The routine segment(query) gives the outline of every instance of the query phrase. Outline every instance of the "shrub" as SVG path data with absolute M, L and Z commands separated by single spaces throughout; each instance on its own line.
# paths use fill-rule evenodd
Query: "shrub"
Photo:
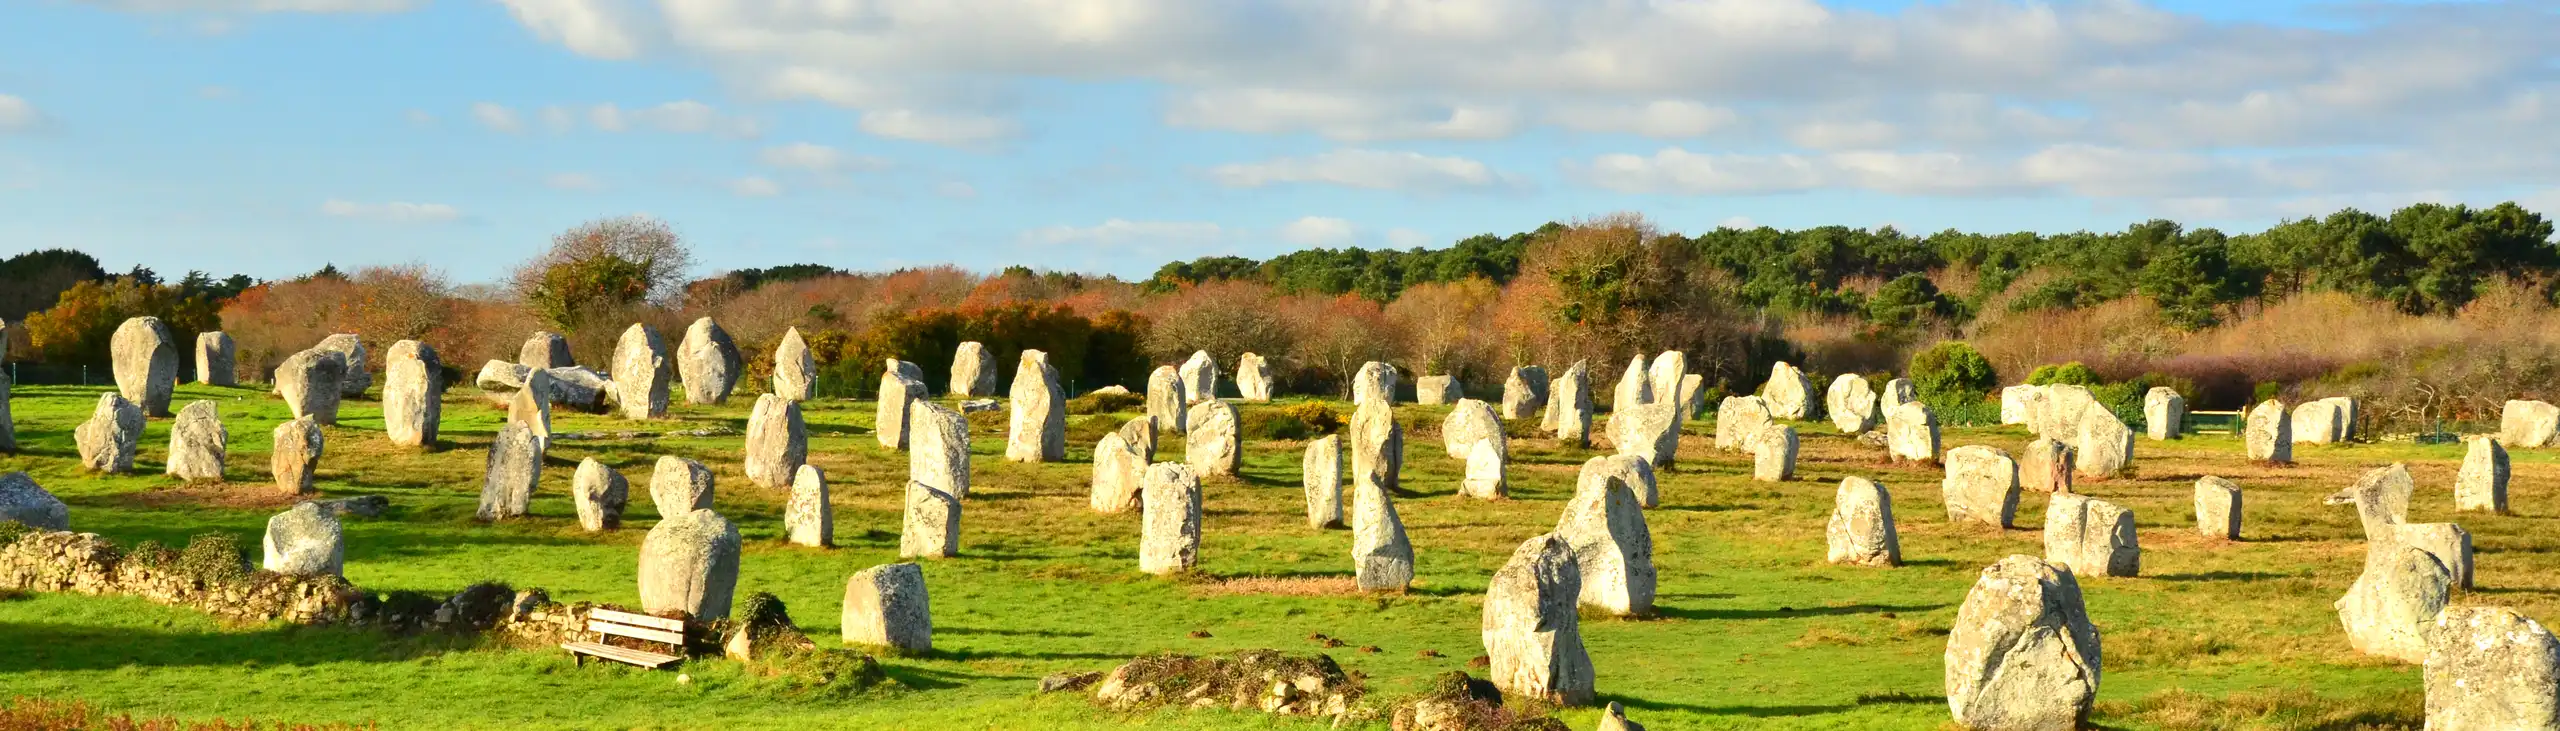
M 2100 386 L 2104 381 L 2091 369 L 2081 362 L 2074 361 L 2058 365 L 2050 364 L 2039 366 L 2032 371 L 2026 381 L 2028 385 L 2051 385 L 2055 384 L 2089 386 Z
M 1338 412 L 1328 405 L 1320 402 L 1303 402 L 1282 407 L 1280 410 L 1304 423 L 1319 433 L 1326 434 L 1337 433 L 1345 426 L 1345 422 Z
M 1068 414 L 1084 415 L 1116 413 L 1145 406 L 1145 396 L 1134 393 L 1122 393 L 1103 392 L 1087 394 L 1069 399 L 1066 404 Z
M 235 582 L 247 577 L 250 572 L 248 559 L 238 540 L 229 534 L 209 533 L 195 536 L 180 555 L 178 567 L 182 573 L 209 586 Z
M 2253 404 L 2277 398 L 2282 393 L 2282 384 L 2272 381 L 2257 383 L 2253 390 L 2251 402 Z
M 1969 397 L 1978 398 L 1988 394 L 1998 383 L 1998 378 L 1990 363 L 1970 345 L 1960 340 L 1940 343 L 1913 356 L 1908 371 L 1916 389 L 1922 396 Z

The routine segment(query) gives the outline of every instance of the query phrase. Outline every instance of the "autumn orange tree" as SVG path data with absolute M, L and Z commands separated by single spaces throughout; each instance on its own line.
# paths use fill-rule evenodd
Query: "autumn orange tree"
M 108 281 L 82 281 L 63 291 L 51 308 L 27 316 L 25 326 L 35 359 L 46 363 L 104 365 L 109 361 L 112 335 L 128 319 L 141 316 L 158 317 L 169 329 L 182 354 L 189 349 L 197 333 L 222 329 L 217 303 L 207 294 L 190 294 L 176 287 L 119 277 Z

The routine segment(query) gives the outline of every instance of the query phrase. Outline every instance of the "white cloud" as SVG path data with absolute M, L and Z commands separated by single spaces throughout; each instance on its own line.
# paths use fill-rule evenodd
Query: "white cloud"
M 592 175 L 576 172 L 563 172 L 550 175 L 544 180 L 547 186 L 555 189 L 585 191 L 597 190 L 603 187 L 602 182 Z
M 491 102 L 479 102 L 471 105 L 471 114 L 475 121 L 490 130 L 510 134 L 521 134 L 524 130 L 524 125 L 520 116 L 511 108 Z
M 1750 217 L 1737 215 L 1719 221 L 1717 225 L 1718 229 L 1751 230 L 1758 228 L 1758 224 Z
M 403 202 L 363 203 L 331 198 L 320 206 L 320 211 L 327 216 L 397 224 L 424 224 L 449 222 L 461 218 L 461 211 L 448 204 Z
M 1741 124 L 1743 117 L 1731 109 L 1687 100 L 1669 99 L 1634 104 L 1564 105 L 1552 111 L 1550 117 L 1557 125 L 1584 132 L 1632 134 L 1661 139 L 1694 138 L 1729 130 Z
M 1211 180 L 1228 187 L 1257 188 L 1278 184 L 1303 183 L 1370 189 L 1425 191 L 1495 187 L 1512 181 L 1506 176 L 1478 161 L 1461 157 L 1433 157 L 1416 153 L 1343 148 L 1304 158 L 1280 158 L 1254 163 L 1232 163 L 1211 168 L 1207 173 Z
M 544 40 L 560 44 L 580 54 L 604 59 L 625 59 L 635 57 L 640 51 L 637 31 L 607 3 L 594 0 L 501 0 L 518 22 Z
M 367 13 L 397 13 L 412 10 L 423 5 L 424 0 L 80 0 L 85 3 L 99 5 L 126 12 L 169 13 L 298 13 L 321 14 Z
M 1724 155 L 1695 153 L 1676 147 L 1663 149 L 1650 156 L 1611 154 L 1600 156 L 1572 171 L 1594 186 L 1625 193 L 1733 194 L 1792 192 L 1819 187 L 1823 176 L 1812 159 L 1798 155 Z
M 33 104 L 20 97 L 7 94 L 0 94 L 0 132 L 21 131 L 34 129 L 44 123 L 45 117 Z
M 909 109 L 886 109 L 864 112 L 857 126 L 864 132 L 883 137 L 947 145 L 970 146 L 1010 137 L 1017 133 L 1018 125 L 1011 120 L 992 116 L 969 114 L 945 114 Z
M 600 131 L 621 132 L 639 128 L 674 134 L 707 134 L 738 139 L 755 139 L 762 135 L 761 124 L 751 117 L 726 113 L 706 103 L 688 99 L 648 106 L 627 109 L 611 103 L 599 104 L 588 108 L 584 116 L 588 125 Z M 562 127 L 574 125 L 576 114 L 565 108 L 559 108 Z
M 574 130 L 577 124 L 576 115 L 567 108 L 556 105 L 542 107 L 539 113 L 540 118 L 544 127 L 553 134 L 564 134 Z
M 889 168 L 890 162 L 884 158 L 849 154 L 832 147 L 805 142 L 797 142 L 765 148 L 759 155 L 760 162 L 770 167 L 799 170 L 817 173 L 832 173 L 874 171 Z
M 1056 225 L 1024 231 L 1019 238 L 1022 244 L 1039 247 L 1080 246 L 1118 251 L 1133 255 L 1152 255 L 1165 253 L 1194 251 L 1221 243 L 1227 235 L 1226 230 L 1214 223 L 1196 222 L 1132 221 L 1113 217 L 1095 226 L 1083 227 Z
M 776 197 L 785 192 L 780 184 L 761 176 L 747 176 L 729 182 L 727 186 L 733 194 L 743 197 Z
M 1401 249 L 1408 249 L 1431 246 L 1436 243 L 1433 237 L 1426 233 L 1413 229 L 1400 227 L 1389 229 L 1386 233 L 1385 238 L 1392 248 Z
M 1348 244 L 1355 236 L 1355 226 L 1349 221 L 1338 218 L 1315 216 L 1305 216 L 1281 227 L 1279 237 L 1283 240 L 1300 247 L 1330 247 Z
M 1419 138 L 1473 140 L 1497 139 L 1511 135 L 1520 125 L 1515 111 L 1499 105 L 1442 104 L 1420 103 L 1393 96 L 1377 97 L 1284 89 L 1259 88 L 1196 92 L 1179 97 L 1167 111 L 1164 120 L 1176 126 L 1256 133 L 1312 132 L 1336 140 L 1361 141 Z

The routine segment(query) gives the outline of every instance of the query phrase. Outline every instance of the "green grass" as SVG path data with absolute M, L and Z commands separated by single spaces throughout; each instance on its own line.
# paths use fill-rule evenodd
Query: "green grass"
M 114 712 L 422 727 L 670 728 L 997 727 L 1321 728 L 1321 723 L 1218 711 L 1099 712 L 1078 696 L 1033 696 L 1033 679 L 1057 671 L 1105 669 L 1134 654 L 1263 648 L 1329 653 L 1385 697 L 1408 692 L 1479 655 L 1479 596 L 1492 572 L 1520 541 L 1551 528 L 1588 452 L 1543 439 L 1513 439 L 1512 500 L 1486 503 L 1454 497 L 1464 462 L 1447 458 L 1434 429 L 1443 408 L 1407 406 L 1408 456 L 1399 508 L 1419 555 L 1415 592 L 1389 598 L 1348 593 L 1350 534 L 1303 527 L 1296 441 L 1248 441 L 1244 476 L 1207 485 L 1202 576 L 1166 581 L 1136 572 L 1137 515 L 1096 515 L 1085 506 L 1091 444 L 1129 414 L 1072 416 L 1069 463 L 1025 466 L 1001 461 L 1002 434 L 973 428 L 976 473 L 962 528 L 963 557 L 926 563 L 937 628 L 935 655 L 881 660 L 899 687 L 845 700 L 802 699 L 726 660 L 696 661 L 677 674 L 573 665 L 563 652 L 320 628 L 227 626 L 198 613 L 125 598 L 29 594 L 0 605 L 0 694 L 77 698 Z M 1744 459 L 1717 453 L 1695 423 L 1648 519 L 1655 540 L 1662 616 L 1652 620 L 1584 619 L 1601 693 L 1653 728 L 1932 729 L 1946 725 L 1940 667 L 1945 631 L 1978 569 L 2010 553 L 2040 554 L 2041 496 L 2028 494 L 2013 532 L 1946 523 L 1932 469 L 1891 465 L 1825 426 L 1808 424 L 1796 482 L 1751 483 Z M 2135 478 L 2083 484 L 2081 491 L 2132 507 L 2142 527 L 2144 577 L 2084 580 L 2091 615 L 2106 639 L 2099 722 L 2111 728 L 2413 728 L 2420 716 L 2417 669 L 2355 655 L 2328 605 L 2352 583 L 2362 549 L 2353 512 L 2319 502 L 2368 466 L 2409 461 L 2420 485 L 2413 521 L 2448 521 L 2460 445 L 2296 445 L 2296 468 L 2247 466 L 2232 437 L 2139 443 Z M 875 444 L 869 402 L 810 403 L 811 457 L 832 477 L 839 549 L 806 549 L 781 542 L 782 492 L 755 488 L 740 472 L 737 437 L 555 441 L 531 518 L 487 526 L 472 520 L 486 447 L 504 414 L 460 390 L 446 404 L 443 443 L 437 452 L 398 450 L 383 439 L 377 401 L 349 401 L 320 467 L 326 496 L 387 495 L 391 513 L 348 523 L 347 578 L 367 590 L 448 593 L 480 579 L 548 589 L 555 598 L 636 604 L 636 545 L 654 516 L 644 497 L 649 466 L 660 453 L 694 457 L 720 472 L 717 505 L 747 536 L 739 593 L 774 592 L 813 638 L 833 640 L 844 578 L 865 567 L 894 561 L 905 457 Z M 229 485 L 187 487 L 161 476 L 169 421 L 150 422 L 134 476 L 82 475 L 69 436 L 101 389 L 29 386 L 12 403 L 23 453 L 0 458 L 0 470 L 25 470 L 71 505 L 73 526 L 128 544 L 224 530 L 253 546 L 266 518 L 292 501 L 267 483 L 268 434 L 286 410 L 260 389 L 181 386 L 178 401 L 217 398 L 232 432 Z M 2514 516 L 2459 515 L 2478 548 L 2478 590 L 2456 598 L 2551 617 L 2560 595 L 2551 453 L 2514 452 Z M 1855 473 L 1893 490 L 1907 567 L 1885 570 L 1826 565 L 1822 530 L 1837 480 Z M 590 455 L 625 472 L 636 492 L 627 528 L 600 536 L 578 531 L 566 491 L 575 464 Z M 2203 473 L 2233 478 L 2247 490 L 2246 543 L 2203 540 L 2192 531 L 2191 484 Z M 719 408 L 676 407 L 675 421 L 643 423 L 558 411 L 560 433 L 742 427 L 750 398 Z M 1946 445 L 2025 443 L 2014 429 L 1950 429 Z M 1327 651 L 1306 638 L 1319 631 L 1349 644 Z M 1592 709 L 1563 714 L 1577 729 L 1594 724 Z M 1180 438 L 1170 437 L 1158 458 L 1179 459 Z

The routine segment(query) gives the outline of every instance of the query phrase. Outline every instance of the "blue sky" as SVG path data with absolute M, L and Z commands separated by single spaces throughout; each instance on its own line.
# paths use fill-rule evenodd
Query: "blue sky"
M 283 277 L 320 267 L 425 262 L 463 283 L 495 280 L 560 230 L 592 218 L 641 212 L 669 220 L 693 243 L 704 272 L 808 261 L 861 270 L 947 262 L 985 271 L 1015 263 L 1141 277 L 1166 260 L 1227 252 L 1258 257 L 1309 246 L 1438 246 L 1473 233 L 1522 231 L 1548 221 L 1633 209 L 1679 232 L 1729 225 L 1895 225 L 1910 231 L 2112 229 L 2155 216 L 2239 230 L 2350 205 L 2381 210 L 2420 200 L 2560 207 L 2554 5 L 2543 1 L 2416 4 L 2261 2 L 1816 2 L 1812 0 L 1149 0 L 734 2 L 715 0 L 15 0 L 0 10 L 0 251 L 75 246 L 110 265 Z

